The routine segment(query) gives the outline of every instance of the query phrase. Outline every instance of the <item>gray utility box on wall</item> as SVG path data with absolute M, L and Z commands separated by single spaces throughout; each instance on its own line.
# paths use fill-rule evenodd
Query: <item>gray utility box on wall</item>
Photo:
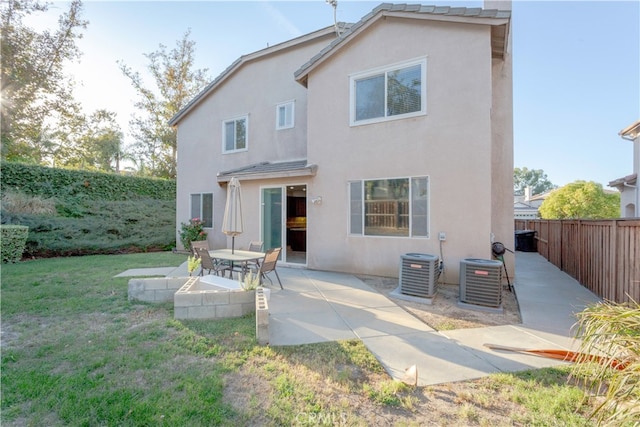
M 401 294 L 423 298 L 430 298 L 435 295 L 437 288 L 437 283 L 440 273 L 439 262 L 439 258 L 433 255 L 416 253 L 408 253 L 401 256 L 401 261 L 399 277 L 399 290 Z
M 502 270 L 503 266 L 500 261 L 483 259 L 467 258 L 460 261 L 460 301 L 467 304 L 490 307 L 500 307 L 502 302 Z

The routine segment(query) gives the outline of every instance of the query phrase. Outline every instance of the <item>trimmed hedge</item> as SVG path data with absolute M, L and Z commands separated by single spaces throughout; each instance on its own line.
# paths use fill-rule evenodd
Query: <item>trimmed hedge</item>
M 35 195 L 47 198 L 53 197 L 65 199 L 71 197 L 79 197 L 94 200 L 120 200 L 143 199 L 175 200 L 176 194 L 176 181 L 163 179 L 135 177 L 99 172 L 53 168 L 36 165 L 8 162 L 0 162 L 1 174 L 0 189 L 3 193 L 8 190 L 14 190 L 30 195 Z
M 14 263 L 20 261 L 22 257 L 29 232 L 29 228 L 27 226 L 15 225 L 0 225 L 1 247 L 1 253 L 2 263 Z

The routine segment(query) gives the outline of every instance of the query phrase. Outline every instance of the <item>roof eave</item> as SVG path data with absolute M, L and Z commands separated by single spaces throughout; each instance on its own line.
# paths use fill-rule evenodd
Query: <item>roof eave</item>
M 624 187 L 626 185 L 637 185 L 637 174 L 632 174 L 621 178 L 619 178 L 608 183 L 608 186 L 616 188 L 620 187 Z
M 262 180 L 271 179 L 278 179 L 296 177 L 315 176 L 317 171 L 317 165 L 311 164 L 313 165 L 308 165 L 302 168 L 294 169 L 283 171 L 261 172 L 242 172 L 231 174 L 217 175 L 217 182 L 220 184 L 226 183 L 230 181 L 232 177 L 235 177 L 242 181 Z
M 623 139 L 631 140 L 632 141 L 639 137 L 640 135 L 640 120 L 638 120 L 626 128 L 620 131 L 619 134 Z
M 383 4 L 376 8 L 369 14 L 364 17 L 357 23 L 353 25 L 353 29 L 342 38 L 335 41 L 313 58 L 312 58 L 298 70 L 294 74 L 295 80 L 307 88 L 308 75 L 330 57 L 334 55 L 345 45 L 348 40 L 352 39 L 378 21 L 386 17 L 391 17 L 411 19 L 418 19 L 432 21 L 451 22 L 483 25 L 487 25 L 491 26 L 492 30 L 491 40 L 492 44 L 492 56 L 502 59 L 507 50 L 508 32 L 510 17 L 509 11 L 504 11 L 505 17 L 458 16 L 442 14 L 442 15 L 430 13 L 415 13 L 415 11 L 400 12 L 392 10 L 385 9 Z M 504 37 L 503 41 L 496 46 L 494 46 L 501 35 Z M 500 31 L 501 27 L 505 30 Z
M 314 39 L 324 37 L 335 32 L 335 26 L 329 26 L 324 28 L 284 42 L 242 56 L 236 60 L 210 83 L 177 113 L 168 122 L 169 126 L 175 126 L 210 94 L 238 69 L 247 63 L 260 58 L 274 54 L 286 49 L 314 40 Z

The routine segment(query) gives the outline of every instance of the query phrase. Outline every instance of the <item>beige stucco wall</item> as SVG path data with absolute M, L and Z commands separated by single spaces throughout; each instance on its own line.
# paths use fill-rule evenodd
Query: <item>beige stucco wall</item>
M 308 207 L 308 263 L 310 267 L 396 277 L 401 254 L 411 252 L 440 254 L 439 232 L 446 232 L 447 239 L 442 245 L 446 282 L 457 283 L 459 260 L 469 257 L 491 258 L 490 239 L 496 225 L 505 229 L 505 212 L 494 212 L 493 202 L 502 200 L 494 193 L 506 189 L 509 195 L 512 191 L 512 182 L 501 182 L 507 172 L 512 178 L 512 160 L 497 166 L 498 159 L 511 156 L 506 139 L 494 145 L 493 137 L 498 131 L 491 123 L 492 95 L 492 69 L 490 49 L 490 29 L 486 26 L 404 20 L 388 18 L 374 24 L 364 37 L 351 41 L 348 48 L 337 54 L 310 74 L 308 85 L 309 110 L 308 161 L 318 164 L 318 173 L 309 188 L 309 196 L 323 196 L 323 205 Z M 348 235 L 348 184 L 350 180 L 420 176 L 430 177 L 430 238 L 363 237 Z M 419 57 L 427 57 L 427 116 L 360 126 L 349 127 L 349 75 Z M 506 213 L 512 223 L 512 201 Z M 500 173 L 491 172 L 496 166 L 502 169 Z M 496 149 L 504 150 L 497 156 Z
M 258 59 L 247 62 L 229 76 L 217 89 L 180 121 L 178 128 L 178 148 L 176 234 L 178 245 L 180 224 L 190 218 L 190 193 L 214 193 L 214 209 L 213 228 L 207 229 L 209 242 L 212 247 L 227 247 L 227 237 L 221 231 L 226 195 L 226 185 L 220 186 L 216 180 L 216 173 L 265 161 L 278 161 L 306 158 L 307 117 L 306 112 L 307 90 L 294 81 L 294 72 L 333 39 L 333 34 L 328 35 Z M 222 121 L 248 114 L 248 150 L 229 154 L 222 154 Z M 243 195 L 246 235 L 235 240 L 242 242 L 246 236 L 255 241 L 259 235 L 258 201 L 249 189 Z M 295 125 L 293 129 L 276 130 L 276 104 L 295 99 Z
M 491 116 L 492 136 L 492 231 L 494 240 L 501 242 L 509 249 L 514 250 L 513 183 L 514 158 L 513 137 L 513 87 L 511 41 L 511 32 L 509 32 L 509 38 L 504 59 L 492 59 L 492 112 Z M 505 265 L 511 278 L 515 278 L 515 257 L 513 253 L 507 251 L 504 256 Z M 510 8 L 510 2 L 498 1 L 498 6 Z M 492 6 L 486 2 L 485 7 Z M 536 206 L 535 202 L 529 204 Z

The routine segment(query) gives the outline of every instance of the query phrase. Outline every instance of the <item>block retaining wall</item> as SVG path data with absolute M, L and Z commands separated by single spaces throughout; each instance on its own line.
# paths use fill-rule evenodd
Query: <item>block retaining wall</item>
M 259 299 L 256 295 L 256 291 L 234 290 L 229 291 L 221 290 L 191 290 L 197 287 L 199 280 L 199 276 L 184 278 L 155 278 L 133 279 L 129 280 L 128 293 L 129 301 L 158 302 L 174 301 L 174 319 L 212 319 L 219 318 L 240 317 L 256 311 L 256 304 Z
M 128 297 L 129 301 L 158 302 L 168 302 L 173 301 L 175 293 L 184 285 L 189 278 L 169 277 L 163 278 L 146 278 L 130 279 L 128 285 Z
M 269 341 L 269 313 L 268 300 L 263 288 L 258 288 L 255 292 L 256 327 L 256 338 L 259 345 L 268 345 Z
M 174 317 L 177 319 L 209 319 L 235 317 L 240 317 L 251 313 L 255 311 L 255 290 L 248 291 L 242 290 L 233 290 L 229 291 L 217 290 L 192 290 L 198 283 L 199 277 L 191 277 L 187 281 L 174 295 Z

